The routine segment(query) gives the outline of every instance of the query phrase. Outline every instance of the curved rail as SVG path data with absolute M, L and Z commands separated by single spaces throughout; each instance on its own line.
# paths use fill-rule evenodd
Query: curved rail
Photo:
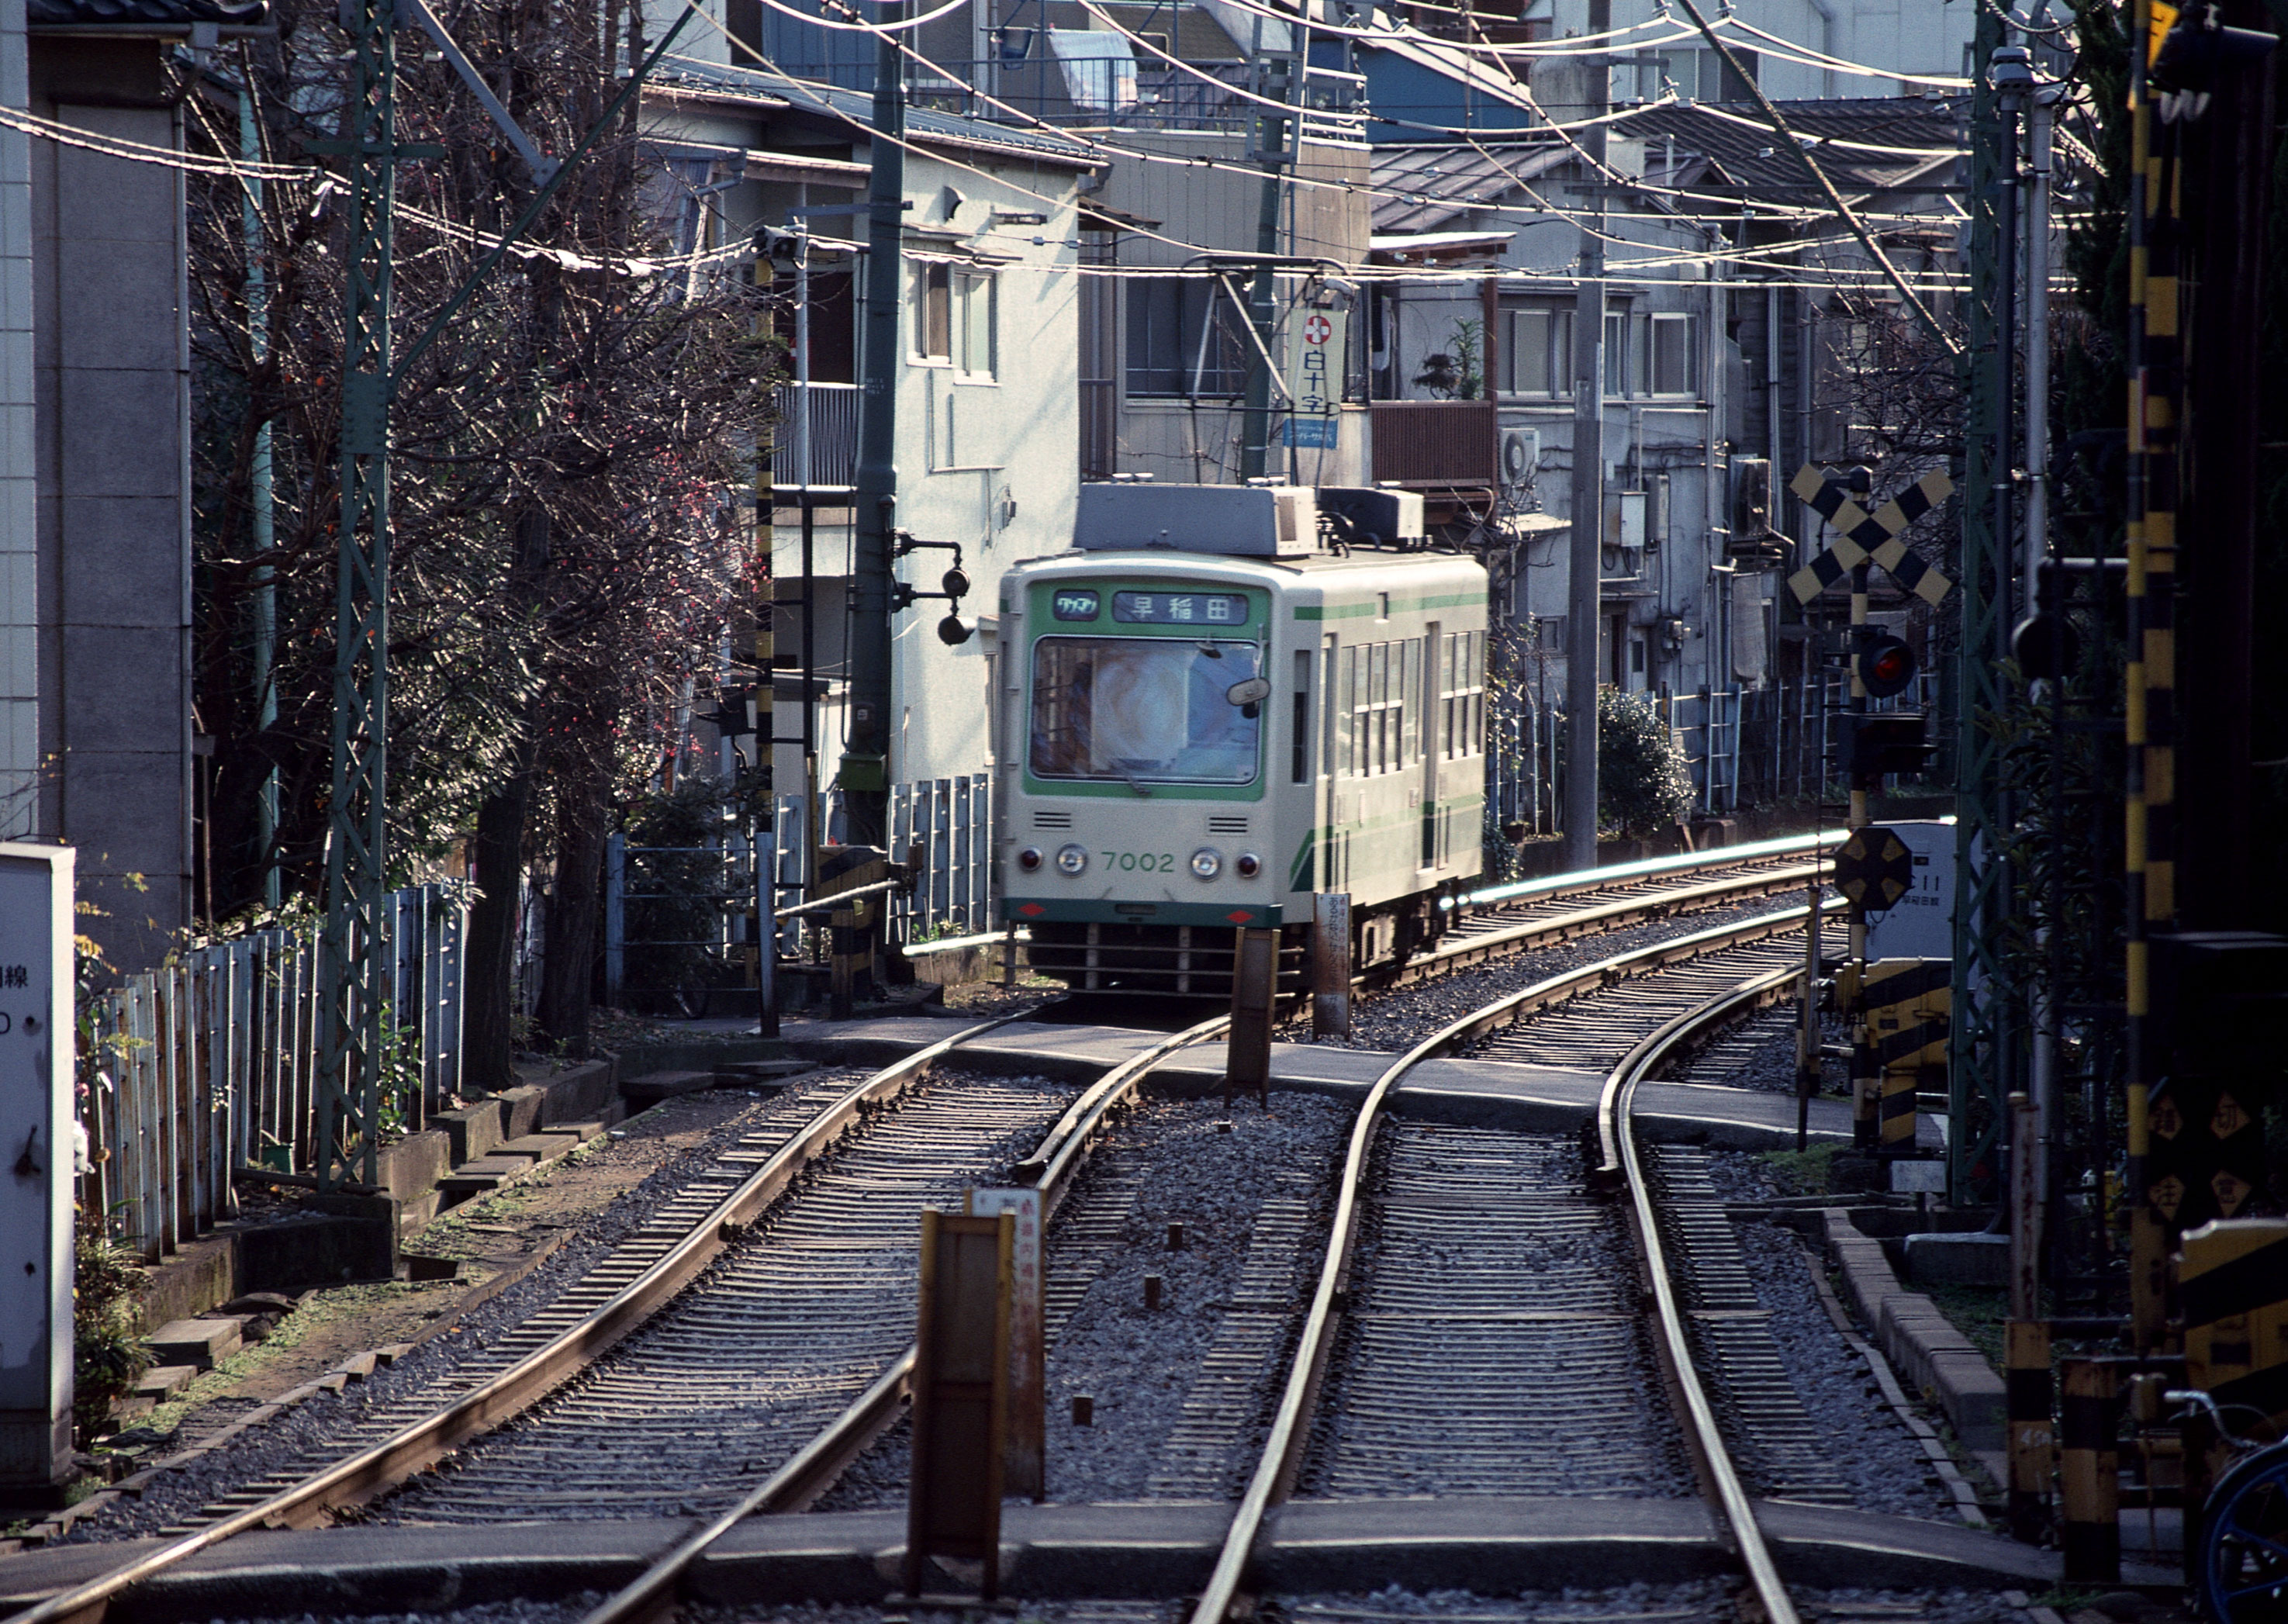
M 1461 1017 L 1416 1045 L 1379 1075 L 1362 1105 L 1347 1147 L 1338 1201 L 1320 1276 L 1262 1455 L 1231 1522 L 1213 1571 L 1191 1615 L 1190 1624 L 1222 1624 L 1240 1590 L 1267 1513 L 1292 1486 L 1326 1362 L 1347 1297 L 1361 1192 L 1375 1129 L 1392 1089 L 1413 1068 L 1454 1045 L 1567 999 L 1609 986 L 1633 973 L 1800 929 L 1805 911 L 1798 909 L 1739 922 L 1614 956 L 1544 980 Z M 1792 1612 L 1773 1624 L 1796 1624 Z M 1646 1052 L 1641 1043 L 1623 1066 Z
M 1609 1159 L 1617 1151 L 1617 1168 L 1630 1193 L 1635 1232 L 1652 1285 L 1664 1361 L 1679 1396 L 1711 1496 L 1731 1532 L 1735 1546 L 1768 1624 L 1799 1624 L 1799 1618 L 1764 1539 L 1750 1498 L 1730 1458 L 1714 1411 L 1696 1368 L 1676 1289 L 1629 1118 L 1636 1089 L 1663 1060 L 1702 1034 L 1728 1024 L 1800 979 L 1800 970 L 1770 971 L 1671 1021 L 1641 1042 L 1609 1073 L 1601 1103 L 1598 1125 Z
M 682 1576 L 704 1552 L 750 1515 L 798 1510 L 820 1495 L 895 1417 L 907 1392 L 918 1349 L 910 1344 L 845 1411 L 746 1497 L 655 1559 L 641 1575 L 592 1609 L 581 1624 L 616 1624 L 650 1618 L 671 1601 Z M 1044 1224 L 1060 1207 L 1116 1109 L 1155 1066 L 1180 1050 L 1220 1034 L 1230 1018 L 1220 1015 L 1180 1032 L 1104 1073 L 1066 1110 L 1029 1158 L 1017 1165 L 1014 1176 L 1042 1190 Z
M 1024 1010 L 967 1027 L 895 1062 L 842 1094 L 704 1216 L 659 1259 L 605 1303 L 516 1364 L 427 1416 L 282 1492 L 57 1595 L 15 1616 L 8 1624 L 91 1624 L 101 1619 L 110 1601 L 132 1586 L 252 1527 L 310 1526 L 330 1512 L 372 1500 L 469 1440 L 511 1419 L 624 1338 L 702 1272 L 727 1244 L 726 1229 L 748 1224 L 782 1194 L 806 1166 L 835 1144 L 870 1107 L 886 1104 L 910 1089 L 957 1045 L 1031 1013 Z

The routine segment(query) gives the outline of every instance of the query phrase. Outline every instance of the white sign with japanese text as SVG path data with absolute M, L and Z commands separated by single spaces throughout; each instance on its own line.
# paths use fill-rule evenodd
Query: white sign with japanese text
M 1045 1311 L 1042 1193 L 1037 1188 L 972 1189 L 967 1197 L 967 1211 L 973 1216 L 1014 1216 L 1011 1264 L 1009 1419 L 1003 1483 L 1003 1493 L 1040 1499 L 1045 1495 Z

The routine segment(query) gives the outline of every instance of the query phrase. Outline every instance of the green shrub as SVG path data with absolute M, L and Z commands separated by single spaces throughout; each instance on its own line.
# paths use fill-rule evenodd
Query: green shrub
M 137 1296 L 146 1274 L 129 1248 L 83 1225 L 75 1238 L 75 1422 L 83 1446 L 95 1435 L 108 1416 L 113 1402 L 131 1392 L 152 1361 L 140 1339 Z
M 1689 811 L 1694 792 L 1687 763 L 1650 694 L 1625 693 L 1609 685 L 1599 691 L 1598 780 L 1600 823 L 1635 838 L 1676 822 Z

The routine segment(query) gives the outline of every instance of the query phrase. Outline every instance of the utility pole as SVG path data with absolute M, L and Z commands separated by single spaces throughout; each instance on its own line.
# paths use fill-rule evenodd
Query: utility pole
M 259 365 L 268 355 L 268 299 L 266 234 L 261 212 L 264 181 L 252 172 L 242 180 L 242 233 L 246 261 L 244 291 L 251 359 Z M 274 571 L 266 561 L 255 567 L 251 670 L 258 730 L 266 733 L 276 724 Z M 266 417 L 256 428 L 249 470 L 250 546 L 257 558 L 266 558 L 275 545 L 271 422 Z M 264 905 L 275 910 L 282 899 L 277 852 L 278 779 L 274 765 L 266 771 L 255 803 Z M 241 49 L 242 83 L 239 95 L 241 154 L 250 169 L 261 162 L 263 154 L 253 91 L 252 51 Z
M 1276 323 L 1276 274 L 1270 261 L 1280 253 L 1280 214 L 1284 196 L 1284 172 L 1288 158 L 1288 115 L 1259 104 L 1256 110 L 1257 158 L 1266 174 L 1260 190 L 1258 226 L 1258 252 L 1262 257 L 1251 285 L 1248 317 L 1257 336 L 1257 354 L 1251 365 L 1243 421 L 1242 479 L 1259 479 L 1268 472 L 1271 408 L 1275 382 L 1270 363 Z M 1305 41 L 1300 14 L 1284 24 L 1290 30 L 1288 52 L 1266 52 L 1263 37 L 1267 20 L 1259 14 L 1254 24 L 1257 91 L 1288 104 L 1295 99 L 1303 73 Z M 1283 67 L 1283 80 L 1271 75 Z
M 1593 229 L 1584 229 L 1573 335 L 1574 422 L 1571 454 L 1567 662 L 1566 772 L 1562 820 L 1565 867 L 1576 870 L 1596 866 L 1599 803 L 1597 748 L 1602 531 L 1604 510 L 1604 256 L 1601 237 L 1605 218 L 1607 130 L 1601 121 L 1591 124 L 1578 138 L 1590 168 L 1588 182 L 1597 200 Z M 1583 59 L 1591 109 L 1601 118 L 1609 103 L 1609 66 L 1602 52 Z M 1611 0 L 1589 0 L 1589 31 L 1599 37 L 1610 30 Z
M 887 841 L 887 749 L 893 697 L 893 629 L 890 605 L 897 501 L 896 440 L 897 385 L 902 364 L 900 320 L 903 290 L 904 111 L 902 65 L 894 36 L 885 33 L 878 47 L 870 173 L 867 285 L 859 461 L 855 495 L 849 721 L 839 774 L 850 844 L 881 846 Z M 903 6 L 891 5 L 882 21 L 901 21 Z
M 349 1173 L 348 1152 L 361 1149 L 363 1183 L 377 1182 L 384 1005 L 382 937 L 385 875 L 385 743 L 387 733 L 388 404 L 391 386 L 390 313 L 394 177 L 394 8 L 391 0 L 341 0 L 352 51 L 339 147 L 351 180 L 345 247 L 346 289 L 339 437 L 340 506 L 331 777 L 322 951 L 322 1048 L 314 1143 L 320 1184 L 330 1187 Z
M 1959 679 L 1951 731 L 1956 749 L 1958 809 L 1953 970 L 1950 983 L 1949 1199 L 1963 1204 L 1991 1193 L 1998 1176 L 1998 1152 L 2006 1121 L 2012 1043 L 2006 966 L 1996 947 L 2008 908 L 2008 891 L 1999 854 L 2009 831 L 1999 804 L 1999 746 L 1976 718 L 2000 712 L 2006 699 L 1998 664 L 2006 647 L 2007 576 L 2014 562 L 1997 532 L 1995 489 L 1998 479 L 2007 490 L 2008 456 L 1998 434 L 2003 380 L 1996 359 L 2013 318 L 1999 285 L 2012 249 L 2002 229 L 1999 187 L 2004 178 L 1998 107 L 1990 70 L 2005 37 L 1998 13 L 1982 10 L 1974 26 L 1970 154 L 1969 342 L 1962 359 L 1967 402 L 1961 504 Z

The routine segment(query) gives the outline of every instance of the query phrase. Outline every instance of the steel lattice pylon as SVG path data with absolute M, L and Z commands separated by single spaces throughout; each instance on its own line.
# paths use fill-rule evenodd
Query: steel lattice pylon
M 390 390 L 390 305 L 395 151 L 393 16 L 390 0 L 348 0 L 345 20 L 354 20 L 342 147 L 350 178 L 339 444 L 340 510 L 333 732 L 323 948 L 322 1049 L 317 1093 L 317 1176 L 324 1186 L 339 1183 L 361 1160 L 365 1183 L 377 1180 L 385 1002 L 382 923 L 385 872 L 385 755 L 387 733 L 388 403 Z
M 1964 357 L 1966 404 L 1961 503 L 1959 681 L 1956 686 L 1957 871 L 1950 1067 L 1949 1183 L 1951 1200 L 1973 1200 L 1973 1170 L 1983 1168 L 1982 1184 L 1999 1178 L 1998 1150 L 2011 1066 L 2010 988 L 1996 940 L 2010 904 L 2002 845 L 2008 832 L 1998 806 L 1999 748 L 1981 720 L 1998 714 L 2006 701 L 1998 660 L 2003 653 L 2009 561 L 1998 556 L 1993 519 L 1995 483 L 2010 476 L 1995 463 L 1995 436 L 2000 408 L 1993 354 L 2014 314 L 1999 308 L 2001 255 L 2015 250 L 2002 240 L 1996 191 L 1999 179 L 2000 115 L 1986 74 L 1993 51 L 2003 43 L 2003 25 L 1996 14 L 1982 11 L 1976 22 L 1971 140 L 1968 343 Z

